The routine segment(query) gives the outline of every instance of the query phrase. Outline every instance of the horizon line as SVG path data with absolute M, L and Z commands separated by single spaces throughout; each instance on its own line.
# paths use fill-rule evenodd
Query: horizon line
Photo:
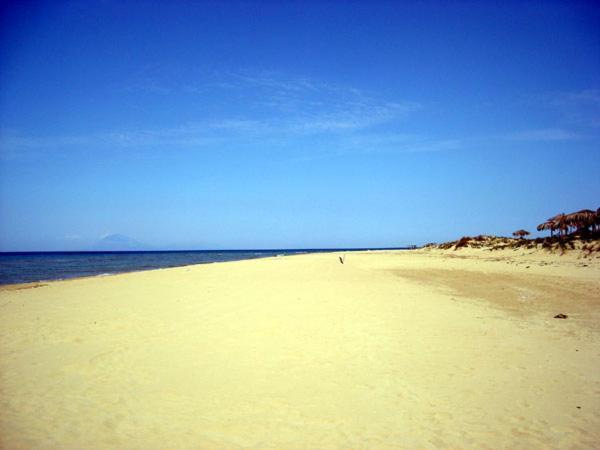
M 0 254 L 28 254 L 51 253 L 158 253 L 162 252 L 166 253 L 171 252 L 264 252 L 287 251 L 353 251 L 376 250 L 401 250 L 417 248 L 417 245 L 407 245 L 405 246 L 383 247 L 315 247 L 293 248 L 263 248 L 219 249 L 166 249 L 160 250 L 156 249 L 134 250 L 47 250 L 9 251 L 0 251 Z

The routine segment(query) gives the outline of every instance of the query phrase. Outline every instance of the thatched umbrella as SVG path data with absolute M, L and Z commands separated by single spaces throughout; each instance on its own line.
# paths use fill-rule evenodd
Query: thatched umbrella
M 599 207 L 595 213 L 595 217 L 593 218 L 591 218 L 591 226 L 593 231 L 599 231 L 600 229 L 600 209 Z
M 563 212 L 547 220 L 552 223 L 552 230 L 559 230 L 560 234 L 566 235 L 569 229 L 569 220 L 568 222 L 567 217 Z
M 537 228 L 538 231 L 546 230 L 550 230 L 551 234 L 552 237 L 554 229 L 554 223 L 550 221 L 547 221 L 543 223 L 538 225 Z
M 512 235 L 519 238 L 519 239 L 523 239 L 524 237 L 525 236 L 530 235 L 531 234 L 527 231 L 523 229 L 521 229 L 512 233 Z
M 588 209 L 584 209 L 567 215 L 566 219 L 568 223 L 579 231 L 586 231 L 590 228 L 594 226 L 595 222 L 597 219 L 597 213 L 593 211 Z
M 597 212 L 588 209 L 585 209 L 581 210 L 571 214 L 572 215 L 582 220 L 586 220 L 595 219 L 597 215 Z
M 547 221 L 537 226 L 538 231 L 546 230 L 550 230 L 552 237 L 555 230 L 559 230 L 559 234 L 562 231 L 566 233 L 568 226 L 565 220 L 566 217 L 564 213 L 562 213 L 548 219 Z
M 578 229 L 580 223 L 577 218 L 576 213 L 568 213 L 570 214 L 565 214 L 564 219 L 563 219 L 568 231 L 571 227 L 575 229 Z

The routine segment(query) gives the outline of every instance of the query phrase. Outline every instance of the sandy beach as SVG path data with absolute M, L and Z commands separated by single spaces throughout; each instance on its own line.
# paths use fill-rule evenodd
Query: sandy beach
M 139 449 L 178 448 L 224 449 L 449 448 L 600 448 L 600 259 L 535 251 L 507 250 L 493 252 L 471 249 L 448 251 L 432 250 L 347 253 L 342 265 L 336 252 L 232 262 L 0 288 L 0 443 L 2 448 L 116 448 Z M 567 319 L 553 318 L 561 312 Z

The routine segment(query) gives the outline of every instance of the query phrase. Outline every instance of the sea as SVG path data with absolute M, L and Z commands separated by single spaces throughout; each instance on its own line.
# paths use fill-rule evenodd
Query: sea
M 261 258 L 268 257 L 323 252 L 358 250 L 377 250 L 364 248 L 356 249 L 312 249 L 248 250 L 205 250 L 183 251 L 125 251 L 93 252 L 8 252 L 0 253 L 0 284 L 13 284 L 57 280 L 89 276 L 104 276 L 112 274 L 182 266 Z

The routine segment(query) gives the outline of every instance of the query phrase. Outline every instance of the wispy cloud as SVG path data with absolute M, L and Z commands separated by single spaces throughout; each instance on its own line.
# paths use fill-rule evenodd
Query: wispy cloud
M 311 148 L 312 155 L 334 155 L 365 152 L 389 152 L 408 153 L 454 151 L 484 145 L 509 145 L 520 142 L 567 142 L 589 138 L 589 134 L 565 127 L 516 130 L 512 132 L 482 136 L 429 136 L 392 131 L 405 128 L 402 120 L 424 108 L 421 103 L 415 101 L 384 98 L 379 94 L 347 86 L 301 77 L 285 77 L 275 72 L 253 72 L 219 73 L 203 77 L 195 84 L 169 85 L 152 80 L 138 84 L 130 89 L 142 89 L 157 95 L 211 95 L 211 101 L 239 104 L 239 111 L 228 108 L 222 117 L 209 119 L 205 118 L 172 126 L 156 128 L 121 129 L 83 134 L 54 136 L 37 136 L 19 133 L 14 130 L 0 130 L 0 156 L 7 157 L 29 152 L 42 153 L 46 151 L 65 152 L 97 148 L 174 150 L 179 149 L 218 150 L 230 144 L 239 145 L 275 144 L 280 148 Z M 557 94 L 546 99 L 546 104 L 555 107 L 576 107 L 600 108 L 600 90 L 589 90 L 577 92 Z
M 340 134 L 359 133 L 378 125 L 392 123 L 421 108 L 419 103 L 412 101 L 392 101 L 380 99 L 375 95 L 354 88 L 320 82 L 306 78 L 287 78 L 264 72 L 254 73 L 226 73 L 213 80 L 209 79 L 195 85 L 178 87 L 160 84 L 155 81 L 138 84 L 127 89 L 132 90 L 142 89 L 160 95 L 173 95 L 176 89 L 181 93 L 213 93 L 212 102 L 222 101 L 239 105 L 233 113 L 229 107 L 229 117 L 191 121 L 176 126 L 147 129 L 123 129 L 106 132 L 94 132 L 82 135 L 42 136 L 25 135 L 15 132 L 0 132 L 0 146 L 5 149 L 17 150 L 70 149 L 105 145 L 113 148 L 154 147 L 191 147 L 198 148 L 242 140 L 261 139 L 292 140 L 312 136 L 335 136 Z
M 600 108 L 600 89 L 587 89 L 583 90 L 570 92 L 561 92 L 547 95 L 546 97 L 550 104 L 560 107 L 565 106 L 575 106 L 579 107 L 584 106 L 592 106 Z
M 240 117 L 244 118 L 260 116 L 270 128 L 277 126 L 284 132 L 302 132 L 306 133 L 358 129 L 401 118 L 420 109 L 422 105 L 415 101 L 403 99 L 397 100 L 382 99 L 375 93 L 340 84 L 324 82 L 306 77 L 298 77 L 286 76 L 275 71 L 239 71 L 237 72 L 218 72 L 199 75 L 194 83 L 157 82 L 155 77 L 137 83 L 127 88 L 126 91 L 144 91 L 159 95 L 193 95 L 212 102 L 230 105 L 235 104 L 239 110 Z
M 256 105 L 270 108 L 280 113 L 290 114 L 309 123 L 317 130 L 362 128 L 379 123 L 401 118 L 422 108 L 420 103 L 408 100 L 394 101 L 379 98 L 378 94 L 348 86 L 299 77 L 295 78 L 281 78 L 276 72 L 259 72 L 255 73 L 231 73 L 223 75 L 228 77 L 227 89 L 236 91 L 242 95 L 249 96 Z M 301 126 L 301 130 L 311 129 L 311 126 Z
M 506 134 L 499 137 L 507 140 L 518 141 L 545 142 L 546 141 L 570 141 L 583 139 L 587 136 L 575 132 L 559 128 L 549 128 L 545 129 L 540 129 L 520 131 Z
M 348 154 L 387 152 L 404 153 L 442 152 L 473 149 L 489 146 L 500 148 L 520 143 L 566 142 L 589 139 L 589 136 L 558 128 L 525 130 L 486 136 L 476 135 L 457 137 L 436 137 L 371 130 L 362 123 L 360 128 L 349 118 L 338 118 L 328 120 L 320 118 L 303 121 L 267 121 L 234 119 L 187 124 L 176 127 L 159 129 L 119 131 L 78 136 L 24 136 L 13 133 L 0 133 L 0 156 L 14 156 L 20 151 L 68 151 L 102 146 L 119 149 L 159 149 L 163 150 L 182 149 L 215 150 L 231 144 L 241 145 L 257 143 L 274 144 L 281 148 L 292 147 L 307 148 L 307 144 L 316 143 L 308 153 L 304 150 L 301 160 Z
M 562 92 L 552 92 L 537 96 L 529 99 L 528 103 L 554 110 L 559 116 L 564 123 L 585 128 L 596 128 L 600 127 L 600 89 L 583 89 L 585 90 Z

